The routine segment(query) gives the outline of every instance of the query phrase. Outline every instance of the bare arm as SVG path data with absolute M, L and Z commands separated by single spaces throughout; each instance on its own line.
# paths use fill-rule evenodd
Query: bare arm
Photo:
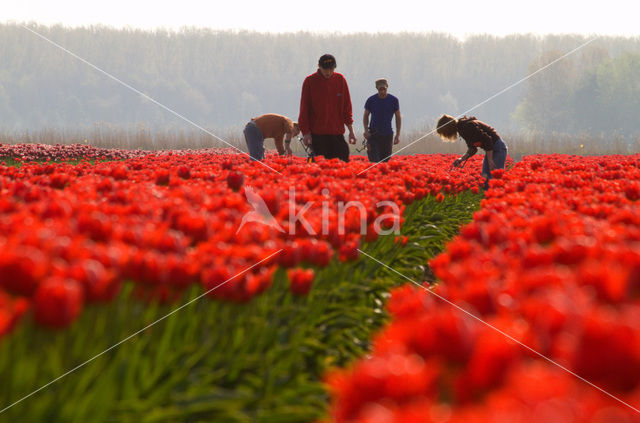
M 402 121 L 400 110 L 396 110 L 395 114 L 396 134 L 394 142 L 394 144 L 398 144 L 400 140 L 400 136 Z
M 367 140 L 368 139 L 370 135 L 369 132 L 369 121 L 370 111 L 367 109 L 365 109 L 363 117 L 364 136 Z
M 275 145 L 277 150 L 280 155 L 283 155 L 285 151 L 283 143 L 283 139 L 284 137 L 282 135 L 274 138 Z
M 285 133 L 285 141 L 284 139 L 285 147 L 285 154 L 288 155 L 292 155 L 291 145 L 292 135 L 294 135 L 290 132 L 286 132 L 288 133 Z
M 354 144 L 355 144 L 357 140 L 355 135 L 353 131 L 353 125 L 351 124 L 347 124 L 347 126 L 349 133 L 349 143 Z

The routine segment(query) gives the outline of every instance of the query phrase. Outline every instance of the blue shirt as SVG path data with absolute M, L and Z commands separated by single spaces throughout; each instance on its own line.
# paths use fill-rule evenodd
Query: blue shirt
M 379 97 L 377 93 L 368 98 L 365 104 L 365 109 L 371 113 L 371 120 L 369 126 L 370 133 L 378 133 L 382 135 L 389 135 L 393 134 L 391 122 L 395 112 L 399 110 L 399 101 L 395 96 L 388 94 L 384 99 Z

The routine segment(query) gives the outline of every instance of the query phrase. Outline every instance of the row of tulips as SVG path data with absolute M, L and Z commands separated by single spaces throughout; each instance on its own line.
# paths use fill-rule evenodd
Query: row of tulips
M 85 143 L 63 144 L 40 144 L 32 143 L 4 144 L 0 143 L 0 163 L 4 160 L 13 160 L 19 162 L 65 161 L 92 160 L 122 160 L 150 155 L 219 154 L 237 154 L 238 150 L 231 148 L 214 148 L 195 150 L 188 149 L 180 150 L 160 150 L 154 151 L 138 149 L 132 150 L 97 147 Z
M 121 160 L 136 157 L 140 157 L 150 153 L 142 150 L 133 150 L 113 149 L 96 147 L 88 144 L 74 143 L 76 144 L 38 144 L 34 143 L 4 144 L 0 144 L 0 162 L 4 159 L 11 159 L 24 162 L 55 160 L 74 160 L 83 158 L 93 160 L 97 159 L 104 160 Z
M 393 322 L 375 337 L 372 355 L 346 370 L 333 371 L 326 378 L 333 392 L 332 415 L 337 422 L 477 422 L 495 421 L 632 422 L 640 419 L 640 156 L 581 157 L 556 155 L 526 157 L 508 172 L 498 171 L 473 222 L 463 227 L 459 236 L 448 244 L 445 252 L 429 262 L 440 282 L 436 287 L 408 285 L 394 291 L 387 306 Z
M 173 301 L 193 284 L 200 284 L 212 297 L 237 302 L 247 301 L 269 288 L 277 266 L 290 269 L 291 291 L 302 295 L 310 290 L 313 275 L 306 269 L 326 266 L 334 256 L 343 261 L 356 259 L 362 242 L 375 240 L 379 233 L 373 230 L 378 217 L 386 217 L 383 226 L 402 220 L 404 206 L 420 198 L 477 189 L 481 181 L 475 173 L 447 169 L 453 157 L 444 155 L 399 157 L 361 173 L 370 165 L 364 158 L 354 158 L 349 164 L 320 158 L 313 164 L 300 158 L 269 156 L 266 167 L 237 154 L 181 153 L 164 152 L 118 161 L 76 164 L 49 162 L 0 167 L 0 293 L 0 335 L 7 333 L 26 315 L 33 316 L 37 324 L 57 328 L 67 327 L 80 315 L 85 304 L 113 301 L 126 281 L 134 282 L 134 294 L 144 300 Z M 280 227 L 242 220 L 254 207 L 248 201 L 248 188 L 262 199 Z M 349 210 L 340 225 L 339 204 L 350 201 L 357 201 L 363 208 Z
M 374 243 L 364 243 L 362 256 L 354 262 L 344 263 L 334 258 L 325 268 L 296 266 L 288 269 L 280 268 L 274 273 L 271 288 L 249 302 L 209 301 L 205 298 L 189 302 L 202 294 L 200 286 L 195 284 L 179 303 L 147 304 L 129 296 L 134 284 L 126 283 L 117 298 L 109 303 L 84 306 L 81 318 L 64 330 L 53 331 L 33 325 L 30 318 L 24 318 L 12 334 L 0 340 L 1 408 L 9 405 L 105 350 L 109 351 L 41 392 L 0 414 L 0 422 L 29 421 L 220 421 L 238 423 L 275 421 L 308 422 L 321 418 L 327 410 L 327 390 L 320 377 L 329 366 L 343 366 L 368 352 L 372 334 L 389 320 L 383 309 L 390 291 L 399 281 L 387 270 L 366 256 L 387 257 L 393 267 L 416 278 L 424 274 L 424 261 L 442 251 L 445 243 L 457 234 L 461 225 L 470 221 L 483 196 L 467 191 L 440 201 L 432 196 L 406 206 L 401 235 L 380 236 Z M 112 349 L 113 345 L 139 331 L 148 328 L 136 336 Z

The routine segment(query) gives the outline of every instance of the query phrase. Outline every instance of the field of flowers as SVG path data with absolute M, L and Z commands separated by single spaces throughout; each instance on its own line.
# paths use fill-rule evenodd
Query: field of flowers
M 33 149 L 16 146 L 12 156 L 0 170 L 0 371 L 2 377 L 0 421 L 155 421 L 159 420 L 276 421 L 309 421 L 325 415 L 329 397 L 320 377 L 332 366 L 345 365 L 368 350 L 371 333 L 388 319 L 382 307 L 391 288 L 403 282 L 358 251 L 379 257 L 417 279 L 429 274 L 426 264 L 470 217 L 480 201 L 478 174 L 448 168 L 453 157 L 442 155 L 407 157 L 371 168 L 365 158 L 355 157 L 349 165 L 320 159 L 311 164 L 300 158 L 268 157 L 268 168 L 241 155 L 220 152 L 161 152 L 108 157 L 103 151 L 83 150 L 82 156 L 66 153 L 58 157 L 27 155 Z M 243 220 L 252 212 L 251 193 L 260 196 L 278 226 Z M 64 378 L 29 397 L 25 397 L 63 374 Z M 382 234 L 399 222 L 402 234 Z M 347 202 L 355 202 L 358 207 L 340 209 Z
M 430 195 L 456 194 L 477 186 L 477 178 L 467 173 L 447 173 L 444 156 L 406 159 L 378 166 L 358 176 L 370 164 L 363 160 L 354 160 L 349 167 L 320 159 L 314 164 L 307 164 L 301 159 L 274 158 L 268 168 L 249 162 L 241 154 L 143 154 L 126 160 L 92 163 L 86 160 L 76 164 L 29 161 L 20 166 L 5 166 L 0 174 L 1 249 L 0 280 L 4 291 L 19 298 L 9 326 L 5 324 L 1 334 L 15 325 L 25 307 L 31 306 L 36 323 L 51 327 L 66 327 L 80 314 L 85 303 L 110 301 L 117 295 L 124 281 L 134 282 L 136 295 L 148 300 L 170 301 L 177 298 L 192 284 L 201 283 L 206 291 L 251 266 L 251 271 L 212 292 L 212 296 L 234 301 L 248 301 L 268 288 L 276 267 L 294 268 L 302 263 L 324 268 L 335 254 L 341 262 L 356 259 L 363 240 L 374 241 L 379 233 L 373 227 L 377 217 L 401 220 L 405 205 Z M 268 225 L 242 222 L 243 217 L 252 210 L 244 191 L 245 185 L 259 195 L 283 230 L 279 231 Z M 358 209 L 347 210 L 339 227 L 338 201 L 356 201 L 363 206 L 363 220 Z M 299 212 L 302 205 L 305 209 L 304 219 L 293 220 L 288 217 Z M 397 207 L 380 206 L 384 201 Z
M 480 191 L 480 157 L 471 158 L 465 169 L 449 169 L 454 155 L 402 156 L 374 167 L 361 156 L 346 164 L 334 160 L 268 157 L 264 166 L 227 151 L 105 152 L 82 145 L 56 156 L 36 155 L 37 147 L 4 146 L 5 163 L 0 170 L 0 421 L 26 421 L 423 422 L 503 421 L 622 422 L 640 421 L 640 156 L 534 155 L 497 172 L 488 192 Z
M 428 290 L 410 284 L 393 290 L 387 306 L 393 321 L 375 337 L 372 354 L 346 370 L 333 371 L 326 379 L 333 389 L 332 421 L 347 422 L 530 422 L 547 421 L 570 422 L 640 422 L 640 180 L 640 156 L 581 157 L 540 155 L 527 157 L 493 182 L 472 222 L 461 229 L 461 233 L 430 263 L 441 284 Z

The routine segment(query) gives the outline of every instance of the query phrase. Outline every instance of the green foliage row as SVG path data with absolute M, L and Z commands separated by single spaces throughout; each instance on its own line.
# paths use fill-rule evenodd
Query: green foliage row
M 137 334 L 143 328 L 176 309 L 177 305 L 145 304 L 132 300 L 126 291 L 113 303 L 89 308 L 72 327 L 60 332 L 50 332 L 25 323 L 0 343 L 0 411 L 90 359 L 88 363 L 0 413 L 0 422 L 205 422 L 308 422 L 325 415 L 329 398 L 321 379 L 324 372 L 332 366 L 344 366 L 368 351 L 371 335 L 388 320 L 383 307 L 391 287 L 407 283 L 404 278 L 362 254 L 358 260 L 346 264 L 335 261 L 317 272 L 313 288 L 307 297 L 296 297 L 289 292 L 286 272 L 280 268 L 276 273 L 273 287 L 247 304 L 234 304 L 201 298 Z M 363 247 L 363 251 L 418 283 L 424 279 L 426 260 L 439 252 L 478 207 L 481 195 L 467 192 L 438 203 L 432 196 L 406 207 L 403 232 L 410 240 L 404 248 L 394 241 L 394 235 L 384 236 Z M 187 297 L 193 299 L 201 293 L 194 289 Z
M 15 166 L 19 167 L 22 165 L 21 162 L 15 160 L 14 158 L 10 157 L 3 157 L 1 158 L 0 159 L 0 165 L 13 166 Z

